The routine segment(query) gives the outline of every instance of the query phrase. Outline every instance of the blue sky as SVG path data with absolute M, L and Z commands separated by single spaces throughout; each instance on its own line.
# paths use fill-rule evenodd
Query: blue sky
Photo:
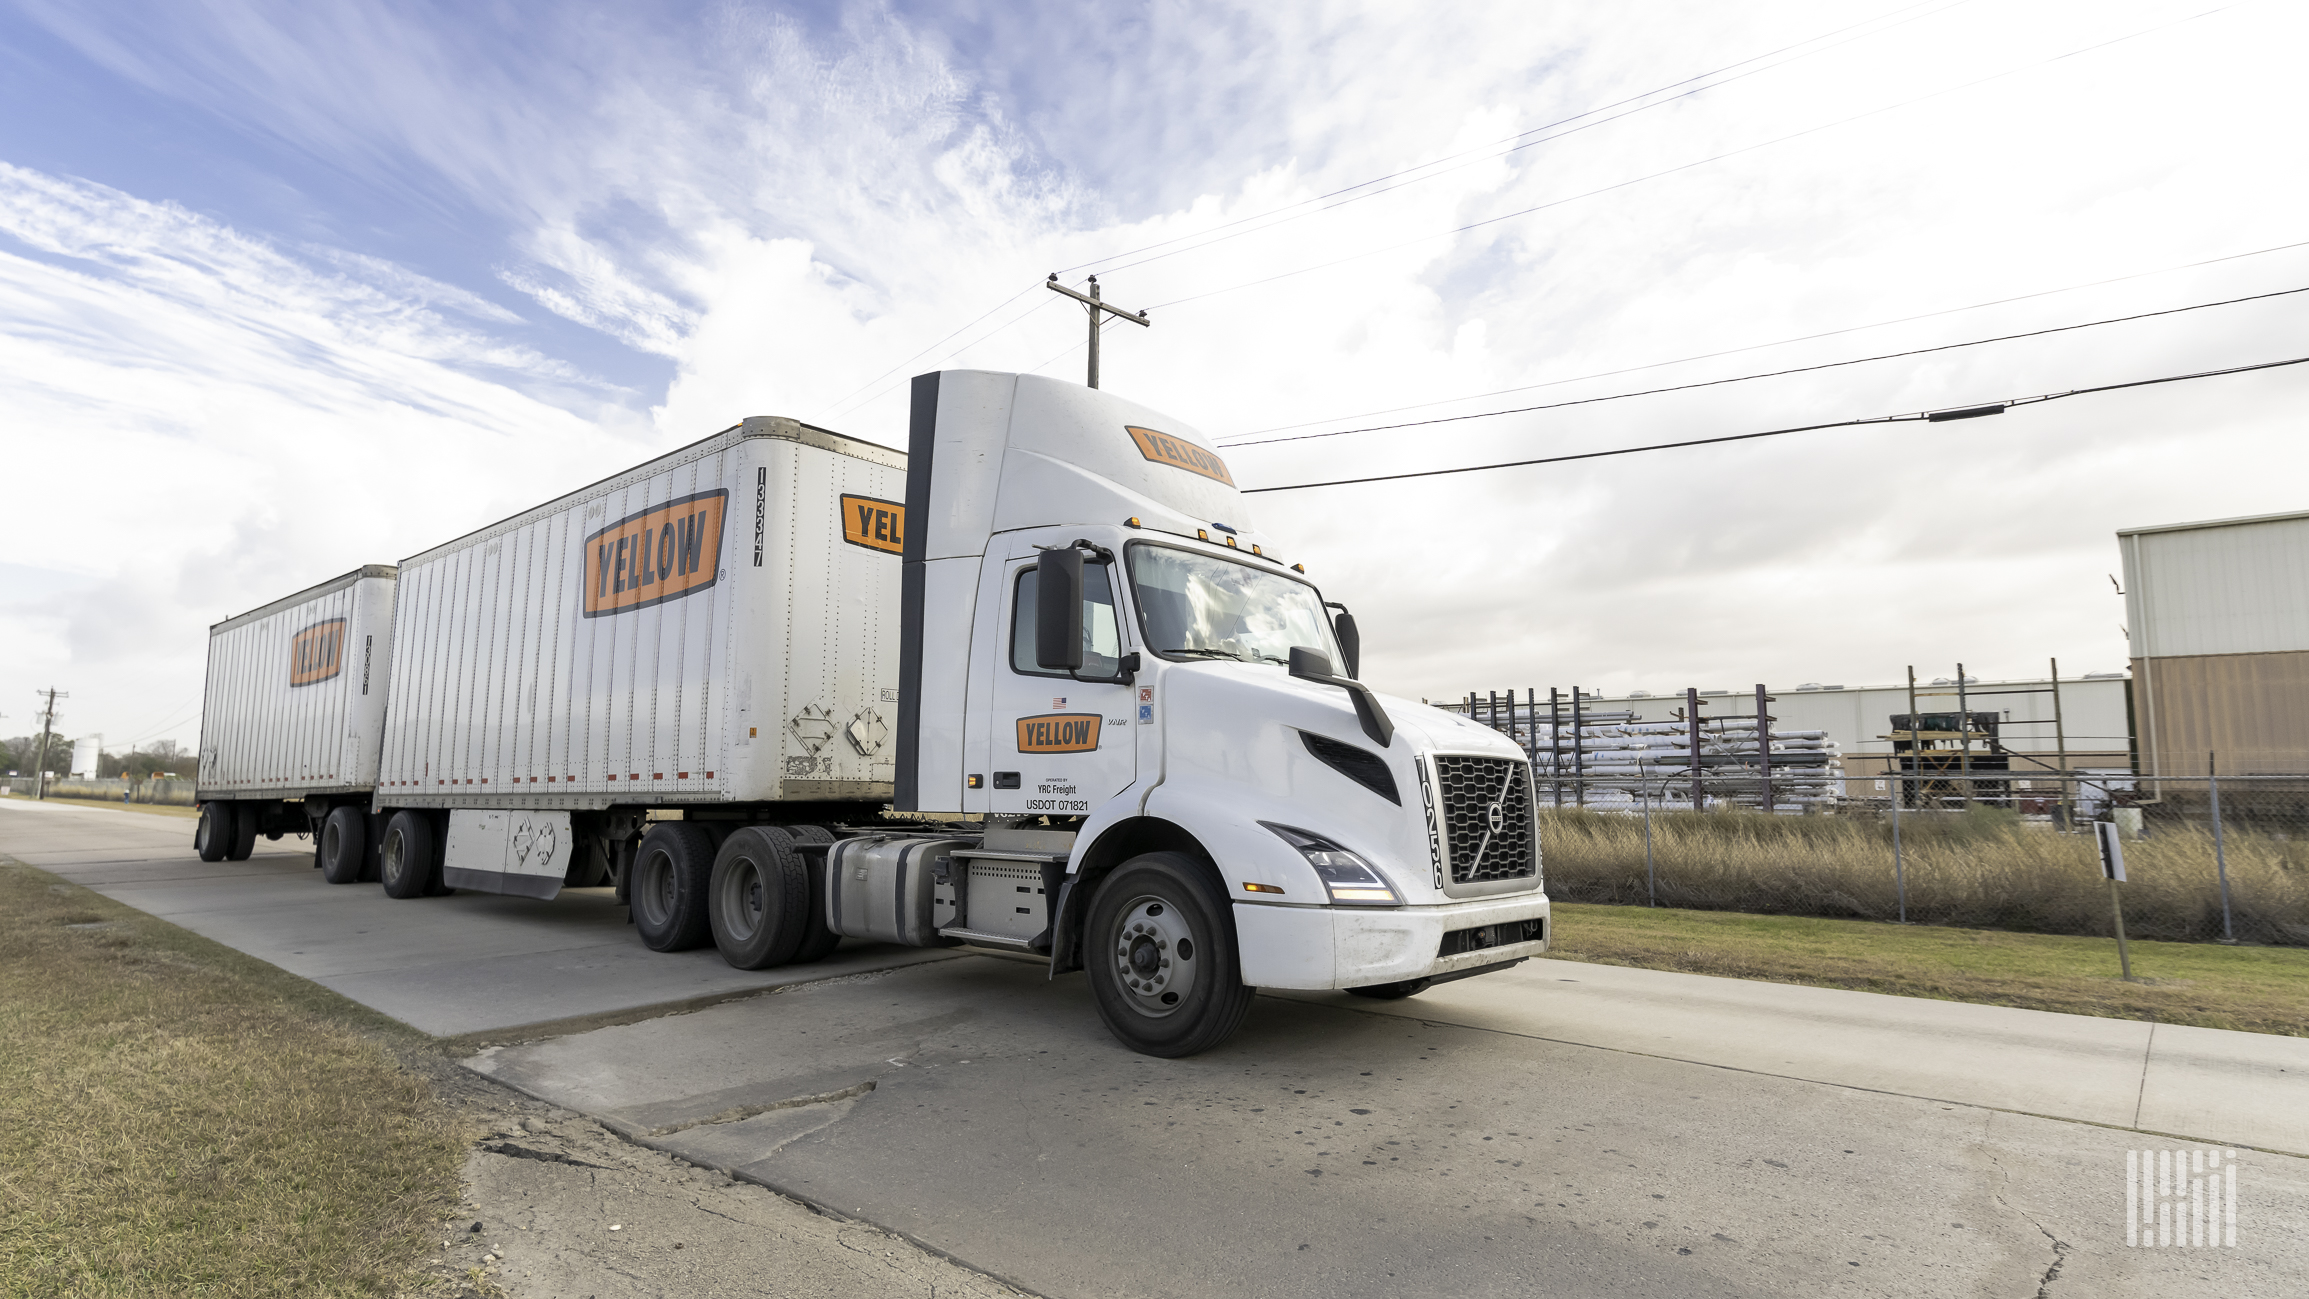
M 1035 287 L 1046 271 L 1081 265 L 1158 322 L 1108 348 L 1107 384 L 1228 442 L 1280 425 L 1351 429 L 1368 410 L 1451 414 L 1827 362 L 2309 284 L 2304 206 L 2293 65 L 2309 19 L 2276 0 L 2051 2 L 1401 4 L 437 5 L 242 0 L 106 6 L 0 0 L 0 439 L 22 534 L 59 538 L 0 567 L 0 730 L 19 732 L 34 686 L 73 690 L 72 732 L 191 742 L 206 624 L 363 562 L 386 562 L 752 414 L 790 414 L 864 437 L 900 440 L 906 374 L 947 364 L 1078 374 L 1080 317 Z M 2049 405 L 1994 419 L 1431 481 L 1256 497 L 1264 529 L 1294 538 L 1363 621 L 1373 679 L 1406 695 L 1573 682 L 1606 689 L 1893 680 L 1908 662 L 2006 672 L 2122 665 L 2121 611 L 2107 587 L 2115 526 L 2298 508 L 2302 376 L 2287 372 Z M 2302 306 L 2285 299 L 1958 352 L 1539 414 L 1229 450 L 1246 485 L 1482 461 L 1964 403 L 2309 352 Z M 1317 197 L 1410 168 L 1397 187 L 1330 208 Z

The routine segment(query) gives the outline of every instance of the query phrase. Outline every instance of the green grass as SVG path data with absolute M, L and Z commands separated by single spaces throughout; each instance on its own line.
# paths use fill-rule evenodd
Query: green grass
M 1809 917 L 1558 902 L 1550 955 L 1564 959 L 2226 1029 L 2309 1037 L 2309 950 L 2148 941 L 2130 944 L 2135 983 L 2121 982 L 2115 942 L 2106 939 Z
M 408 1279 L 429 1227 L 457 1203 L 459 1167 L 472 1133 L 395 1054 L 424 1049 L 428 1039 L 308 982 L 14 861 L 0 859 L 0 1294 L 56 1296 L 232 1296 L 396 1294 Z

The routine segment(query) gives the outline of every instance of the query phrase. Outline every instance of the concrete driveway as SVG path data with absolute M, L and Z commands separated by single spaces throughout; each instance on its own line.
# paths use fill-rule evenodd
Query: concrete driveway
M 712 948 L 673 954 L 651 953 L 641 944 L 609 888 L 566 890 L 552 902 L 471 893 L 395 901 L 374 884 L 328 885 L 314 866 L 311 843 L 302 837 L 262 840 L 247 862 L 202 863 L 192 849 L 192 819 L 0 797 L 0 851 L 280 967 L 436 1036 L 453 1036 L 698 1002 L 828 977 L 953 956 L 951 952 L 848 942 L 825 962 L 756 973 L 731 969 Z
M 331 889 L 296 854 L 212 867 L 190 857 L 188 823 L 95 810 L 23 809 L 0 800 L 0 849 L 312 977 L 431 1031 L 470 1031 L 730 989 L 749 978 L 768 995 L 480 1052 L 469 1067 L 652 1145 L 887 1228 L 1031 1291 L 1054 1295 L 2151 1295 L 2187 1288 L 2226 1295 L 2293 1296 L 2309 1290 L 2309 1041 L 1547 961 L 1387 1004 L 1319 994 L 1264 996 L 1228 1047 L 1185 1061 L 1158 1061 L 1124 1052 L 1100 1029 L 1082 981 L 1003 957 L 858 951 L 845 977 L 785 983 L 726 970 L 711 954 L 651 955 L 599 898 L 384 900 L 371 885 Z M 2239 1148 L 2236 1247 L 2128 1246 L 2127 1152 Z

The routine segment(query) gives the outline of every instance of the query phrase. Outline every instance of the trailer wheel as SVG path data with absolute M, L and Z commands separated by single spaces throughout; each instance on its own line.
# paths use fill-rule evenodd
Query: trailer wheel
M 234 819 L 230 803 L 211 801 L 200 806 L 195 838 L 196 851 L 203 862 L 217 862 L 225 859 L 232 839 Z
M 808 877 L 809 891 L 805 920 L 805 935 L 790 963 L 801 964 L 822 960 L 837 948 L 843 936 L 829 927 L 826 902 L 826 854 L 808 854 L 804 859 Z M 818 826 L 787 826 L 786 831 L 796 844 L 832 844 L 836 838 L 828 829 Z
M 239 802 L 231 805 L 233 814 L 232 831 L 225 856 L 228 861 L 246 861 L 252 854 L 258 829 L 260 805 L 253 802 Z
M 634 876 L 629 893 L 634 922 L 646 946 L 655 951 L 685 951 L 702 945 L 711 937 L 707 898 L 714 856 L 710 835 L 700 826 L 684 822 L 656 822 L 644 836 L 635 855 Z
M 1255 993 L 1242 983 L 1230 907 L 1201 864 L 1181 852 L 1156 852 L 1129 859 L 1102 881 L 1091 903 L 1083 944 L 1087 972 L 1101 1020 L 1120 1041 L 1139 1053 L 1168 1058 L 1187 1056 L 1218 1046 L 1237 1030 Z
M 367 818 L 357 806 L 341 805 L 331 810 L 321 827 L 318 837 L 317 852 L 324 879 L 331 884 L 350 884 L 360 881 L 367 858 Z
M 1349 994 L 1367 998 L 1385 1000 L 1402 999 L 1419 994 L 1432 986 L 1432 980 L 1424 978 L 1345 989 Z
M 379 873 L 384 892 L 395 899 L 418 898 L 427 894 L 438 870 L 432 821 L 423 812 L 404 809 L 393 814 L 387 823 L 379 854 Z
M 785 829 L 773 826 L 748 826 L 729 834 L 714 862 L 711 878 L 709 913 L 713 940 L 728 965 L 747 970 L 775 967 L 792 961 L 805 938 L 810 889 L 807 870 Z

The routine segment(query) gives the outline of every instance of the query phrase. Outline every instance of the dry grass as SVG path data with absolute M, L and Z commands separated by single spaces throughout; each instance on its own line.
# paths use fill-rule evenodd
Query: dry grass
M 52 794 L 44 801 L 78 807 L 92 807 L 118 811 L 175 817 L 197 819 L 199 810 L 194 807 L 165 804 L 124 803 L 116 800 L 69 798 Z M 22 798 L 26 802 L 35 801 L 29 797 L 10 795 L 11 799 Z
M 1659 904 L 1682 908 L 1890 920 L 1899 915 L 1889 824 L 1855 816 L 1771 817 L 1754 812 L 1655 813 L 1652 828 Z M 1903 834 L 1908 919 L 1932 924 L 2098 936 L 2112 933 L 2109 896 L 2092 841 L 1985 808 L 1962 814 L 1905 818 Z M 2198 942 L 2222 936 L 2221 903 L 2211 836 L 2194 826 L 2160 825 L 2151 837 L 2125 845 L 2129 881 L 2121 887 L 2129 936 Z M 1574 902 L 1645 903 L 1644 823 L 1640 817 L 1567 811 L 1542 813 L 1545 870 L 1550 894 Z M 2227 869 L 2237 938 L 2255 944 L 2309 945 L 2309 842 L 2237 830 L 2226 836 Z
M 392 1294 L 405 1281 L 429 1225 L 457 1203 L 460 1162 L 472 1134 L 393 1053 L 421 1048 L 417 1035 L 309 983 L 26 866 L 0 858 L 0 1294 L 52 1296 L 235 1296 Z
M 2133 943 L 2131 950 L 2136 983 L 2122 983 L 2113 940 L 1859 921 L 1641 907 L 1556 904 L 1551 957 L 2061 1012 L 2309 1037 L 2309 950 L 2153 942 Z

